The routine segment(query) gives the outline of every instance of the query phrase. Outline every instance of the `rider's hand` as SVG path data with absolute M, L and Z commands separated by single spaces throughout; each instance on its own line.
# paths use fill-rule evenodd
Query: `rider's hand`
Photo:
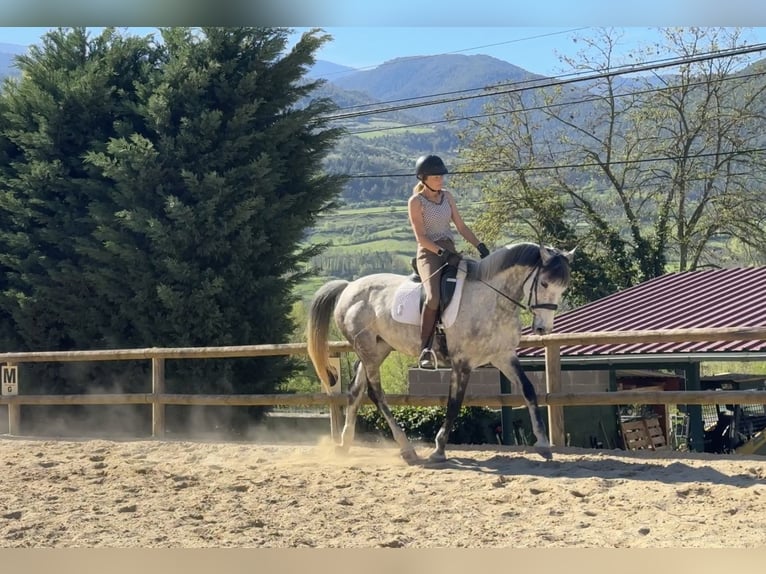
M 445 249 L 442 255 L 442 260 L 448 265 L 455 267 L 457 267 L 462 259 L 462 255 Z
M 484 258 L 490 254 L 490 252 L 486 246 L 483 242 L 481 242 L 477 245 L 477 249 L 482 259 Z

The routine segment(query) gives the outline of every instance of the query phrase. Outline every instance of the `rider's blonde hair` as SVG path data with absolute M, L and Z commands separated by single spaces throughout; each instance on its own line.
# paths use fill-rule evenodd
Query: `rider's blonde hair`
M 412 194 L 413 196 L 423 192 L 422 191 L 425 189 L 425 184 L 421 181 L 417 181 L 419 182 L 413 187 L 413 191 Z

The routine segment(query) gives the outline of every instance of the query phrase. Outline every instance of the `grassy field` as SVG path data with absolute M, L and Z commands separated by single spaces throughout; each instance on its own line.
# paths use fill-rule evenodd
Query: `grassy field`
M 307 242 L 329 244 L 328 248 L 311 262 L 312 267 L 320 274 L 298 285 L 296 292 L 304 302 L 325 282 L 333 278 L 351 279 L 364 273 L 364 265 L 373 261 L 388 271 L 406 273 L 409 259 L 414 254 L 415 243 L 408 220 L 406 204 L 397 206 L 347 207 L 321 218 L 315 227 L 307 236 Z
M 307 236 L 307 242 L 329 244 L 328 248 L 312 261 L 312 266 L 320 274 L 297 287 L 296 292 L 303 301 L 307 300 L 323 283 L 332 278 L 351 279 L 374 272 L 384 271 L 405 274 L 410 272 L 410 262 L 416 251 L 414 236 L 408 219 L 406 202 L 401 204 L 369 207 L 349 206 L 322 217 Z M 457 248 L 473 254 L 473 249 L 456 233 Z M 464 210 L 464 217 L 470 224 L 471 205 Z
M 357 137 L 364 139 L 373 139 L 388 136 L 401 135 L 406 133 L 415 134 L 433 134 L 436 130 L 432 127 L 425 126 L 419 127 L 409 126 L 396 122 L 380 120 L 373 120 L 365 124 L 359 124 L 348 128 Z

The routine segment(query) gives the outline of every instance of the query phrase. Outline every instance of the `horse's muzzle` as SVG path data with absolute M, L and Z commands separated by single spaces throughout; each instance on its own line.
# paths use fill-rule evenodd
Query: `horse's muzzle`
M 533 327 L 534 333 L 536 335 L 547 335 L 550 331 L 550 329 L 546 327 Z

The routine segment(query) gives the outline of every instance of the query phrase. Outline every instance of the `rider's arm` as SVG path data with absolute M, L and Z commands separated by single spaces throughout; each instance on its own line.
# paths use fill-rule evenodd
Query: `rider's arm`
M 452 220 L 458 232 L 473 246 L 478 248 L 479 241 L 472 231 L 464 222 L 460 214 L 455 201 L 451 193 L 446 190 L 443 190 L 450 204 L 452 212 Z

